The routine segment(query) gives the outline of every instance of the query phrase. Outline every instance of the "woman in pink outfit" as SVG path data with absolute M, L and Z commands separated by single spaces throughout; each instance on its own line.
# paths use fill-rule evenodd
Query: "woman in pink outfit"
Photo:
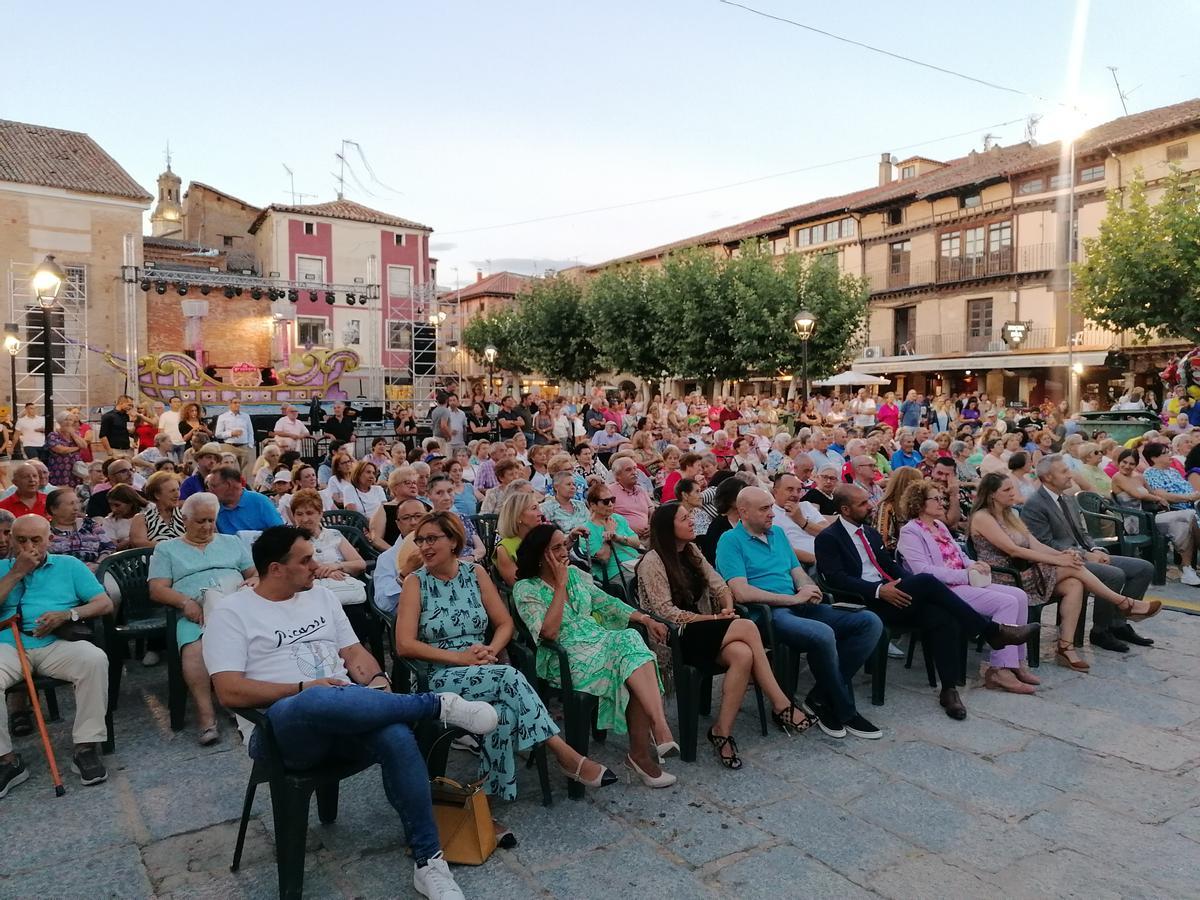
M 1020 626 L 1028 621 L 1028 596 L 1017 587 L 994 584 L 976 587 L 969 583 L 970 573 L 991 574 L 987 564 L 970 560 L 953 538 L 943 520 L 946 510 L 946 497 L 938 483 L 922 479 L 907 487 L 901 499 L 901 507 L 906 523 L 900 530 L 897 549 L 909 569 L 915 574 L 930 573 L 947 585 L 976 611 L 998 623 Z M 989 668 L 984 673 L 985 687 L 1030 695 L 1040 680 L 1030 672 L 1026 664 L 1026 648 L 1024 644 L 992 651 Z

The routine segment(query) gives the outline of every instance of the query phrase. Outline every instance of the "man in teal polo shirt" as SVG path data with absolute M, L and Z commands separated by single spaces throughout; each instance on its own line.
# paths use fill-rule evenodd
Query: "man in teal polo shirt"
M 48 554 L 50 530 L 48 521 L 38 516 L 22 516 L 12 525 L 13 558 L 0 561 L 0 621 L 20 613 L 22 640 L 33 672 L 71 682 L 75 686 L 76 714 L 73 730 L 74 750 L 71 768 L 86 786 L 105 781 L 108 776 L 99 755 L 99 745 L 106 737 L 108 663 L 104 652 L 87 641 L 63 641 L 52 633 L 66 623 L 88 620 L 113 612 L 113 603 L 87 566 L 73 557 Z M 26 765 L 13 751 L 6 717 L 0 717 L 0 798 L 29 777 Z M 6 627 L 0 634 L 0 692 L 22 680 L 23 675 L 12 631 Z
M 740 522 L 718 539 L 715 565 L 739 603 L 769 605 L 776 639 L 806 654 L 815 684 L 803 703 L 804 711 L 817 717 L 819 726 L 828 736 L 842 738 L 848 733 L 864 739 L 878 739 L 882 732 L 857 711 L 850 681 L 877 644 L 883 627 L 879 617 L 867 610 L 847 611 L 822 603 L 823 595 L 801 567 L 782 528 L 773 524 L 774 497 L 759 487 L 744 488 L 736 499 Z
M 243 488 L 240 470 L 231 466 L 217 468 L 208 476 L 207 483 L 209 490 L 217 496 L 221 505 L 217 520 L 218 533 L 236 536 L 239 531 L 262 531 L 269 527 L 283 524 L 281 516 L 272 502 L 263 495 Z

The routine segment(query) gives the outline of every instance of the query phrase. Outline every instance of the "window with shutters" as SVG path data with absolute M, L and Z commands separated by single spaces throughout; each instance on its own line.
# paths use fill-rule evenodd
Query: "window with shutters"
M 409 266 L 388 265 L 387 269 L 388 291 L 389 296 L 395 298 L 411 298 L 413 291 L 413 269 Z

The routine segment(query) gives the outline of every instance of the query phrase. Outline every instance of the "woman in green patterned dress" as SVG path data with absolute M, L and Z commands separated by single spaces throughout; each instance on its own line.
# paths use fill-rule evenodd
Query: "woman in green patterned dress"
M 458 557 L 466 540 L 461 520 L 451 512 L 436 512 L 425 515 L 415 530 L 415 543 L 424 565 L 405 579 L 397 611 L 396 646 L 400 656 L 425 664 L 431 692 L 452 691 L 469 699 L 489 702 L 499 714 L 500 725 L 481 740 L 480 775 L 487 793 L 509 801 L 517 796 L 517 753 L 544 742 L 568 777 L 594 788 L 614 783 L 617 777 L 602 765 L 577 753 L 559 735 L 559 730 L 537 694 L 518 670 L 497 661 L 513 632 L 513 623 L 491 580 L 480 566 L 461 562 Z M 493 629 L 490 641 L 486 639 L 489 626 Z
M 541 524 L 527 532 L 517 551 L 518 581 L 512 594 L 521 618 L 534 636 L 559 642 L 567 653 L 574 689 L 598 697 L 597 727 L 629 734 L 630 751 L 624 762 L 650 787 L 668 787 L 677 779 L 660 768 L 659 759 L 680 751 L 670 732 L 663 706 L 655 656 L 636 631 L 628 627 L 631 621 L 645 624 L 657 642 L 666 642 L 667 628 L 644 613 L 630 607 L 598 588 L 588 575 L 568 565 L 568 538 L 553 525 Z M 553 684 L 559 684 L 557 656 L 539 646 L 536 663 L 538 675 Z

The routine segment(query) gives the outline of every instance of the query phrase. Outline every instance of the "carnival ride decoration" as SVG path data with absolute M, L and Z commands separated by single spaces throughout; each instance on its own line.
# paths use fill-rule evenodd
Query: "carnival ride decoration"
M 232 367 L 229 382 L 218 380 L 202 370 L 190 356 L 180 352 L 150 354 L 138 358 L 138 390 L 147 398 L 165 402 L 173 397 L 201 403 L 222 403 L 235 398 L 247 403 L 280 403 L 286 401 L 299 401 L 347 399 L 348 395 L 338 386 L 342 376 L 359 369 L 360 361 L 357 353 L 343 349 L 329 351 L 313 348 L 294 358 L 290 370 L 279 373 L 277 385 L 263 385 L 260 367 L 243 362 Z M 125 372 L 123 361 L 105 352 L 105 362 Z

